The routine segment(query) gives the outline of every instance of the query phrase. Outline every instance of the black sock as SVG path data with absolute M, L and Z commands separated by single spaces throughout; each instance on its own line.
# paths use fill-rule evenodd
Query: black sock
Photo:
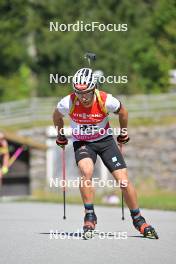
M 133 220 L 137 220 L 141 215 L 140 210 L 141 209 L 138 208 L 130 210 L 131 216 Z
M 88 213 L 94 213 L 94 205 L 93 204 L 89 204 L 88 203 L 84 204 L 84 206 L 87 214 Z

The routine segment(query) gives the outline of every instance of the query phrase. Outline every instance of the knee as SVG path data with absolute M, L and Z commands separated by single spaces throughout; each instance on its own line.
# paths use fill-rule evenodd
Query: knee
M 119 183 L 119 187 L 122 189 L 126 189 L 128 186 L 130 182 L 129 181 L 127 171 L 126 169 L 123 169 L 113 172 L 113 175 L 118 182 Z
M 82 181 L 87 180 L 91 180 L 92 178 L 93 173 L 92 169 L 86 168 L 88 169 L 82 168 L 80 168 L 81 176 L 81 180 L 84 180 Z
M 119 180 L 119 185 L 121 189 L 122 190 L 126 190 L 128 188 L 129 184 L 129 180 L 121 179 L 123 180 Z
M 83 163 L 84 162 L 80 163 L 82 162 L 78 163 L 79 171 L 80 169 L 81 179 L 84 180 L 91 180 L 93 175 L 93 170 L 94 168 L 92 163 L 91 162 Z
M 82 172 L 80 180 L 80 187 L 92 187 L 92 175 L 91 171 L 85 171 L 87 172 Z

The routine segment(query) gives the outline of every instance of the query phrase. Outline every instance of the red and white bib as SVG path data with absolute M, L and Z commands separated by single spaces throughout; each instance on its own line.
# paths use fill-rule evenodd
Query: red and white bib
M 114 112 L 120 107 L 120 103 L 118 99 L 114 98 L 113 96 L 102 91 L 98 91 L 95 96 L 93 104 L 91 107 L 84 107 L 81 103 L 78 98 L 77 99 L 74 93 L 73 93 L 65 97 L 58 103 L 57 108 L 62 115 L 69 115 L 71 121 L 71 125 L 72 135 L 73 141 L 87 141 L 91 142 L 96 141 L 108 136 L 107 130 L 110 128 L 108 114 L 110 112 Z
M 78 98 L 75 102 L 75 95 L 73 92 L 71 95 L 71 99 L 72 103 L 76 102 L 75 103 L 71 112 L 69 115 L 71 119 L 71 121 L 72 135 L 74 140 L 89 141 L 95 141 L 107 136 L 106 132 L 109 127 L 109 124 L 108 115 L 102 106 L 104 106 L 106 101 L 107 95 L 105 92 L 99 92 L 99 95 L 101 99 L 101 103 L 99 102 L 99 98 L 95 95 L 94 101 L 92 106 L 87 108 L 82 105 Z

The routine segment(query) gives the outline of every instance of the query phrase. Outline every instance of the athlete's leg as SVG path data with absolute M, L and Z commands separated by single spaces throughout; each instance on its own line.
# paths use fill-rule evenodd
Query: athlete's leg
M 108 144 L 104 144 L 104 146 L 100 154 L 101 157 L 104 163 L 114 177 L 120 184 L 121 189 L 123 193 L 127 206 L 129 207 L 134 226 L 137 229 L 146 237 L 153 237 L 158 238 L 157 234 L 152 226 L 146 223 L 145 218 L 141 215 L 140 210 L 138 205 L 137 196 L 135 189 L 130 181 L 129 181 L 125 162 L 114 140 L 115 139 L 113 139 L 108 142 Z
M 84 204 L 93 204 L 94 196 L 94 189 L 92 185 L 92 179 L 94 168 L 94 164 L 91 158 L 83 158 L 85 159 L 81 159 L 78 163 L 78 167 L 81 175 L 80 182 L 80 190 L 82 199 Z
M 94 211 L 94 203 L 93 205 L 94 197 L 94 188 L 92 185 L 92 179 L 94 168 L 94 164 L 96 161 L 96 157 L 97 157 L 96 153 L 87 143 L 83 142 L 79 142 L 74 144 L 75 158 L 77 163 L 81 178 L 80 179 L 80 191 L 83 202 L 84 203 L 85 211 L 84 223 L 83 228 L 84 232 L 88 232 L 90 230 L 94 230 L 97 222 L 97 218 Z
M 81 142 L 75 142 L 73 143 L 75 154 L 76 163 L 77 163 L 81 178 L 80 179 L 80 190 L 82 198 L 84 205 L 85 205 L 93 204 L 94 194 L 94 189 L 92 185 L 92 178 L 94 169 L 94 165 L 96 161 L 97 155 L 95 151 L 90 147 L 88 143 L 79 141 Z M 85 207 L 86 210 L 86 205 Z
M 125 200 L 129 208 L 130 209 L 134 209 L 138 208 L 137 197 L 136 192 L 131 182 L 129 181 L 127 171 L 126 165 L 121 153 L 114 140 L 113 137 L 109 137 L 101 141 L 101 150 L 99 154 L 105 165 L 119 184 L 123 192 Z
M 128 178 L 127 169 L 125 168 L 123 169 L 121 169 L 113 171 L 112 174 L 113 176 L 120 185 L 120 187 L 123 193 L 125 201 L 127 205 L 130 210 L 138 208 L 137 195 L 135 189 L 133 185 L 129 180 Z
M 80 191 L 84 205 L 85 209 L 85 213 L 83 229 L 85 233 L 86 232 L 90 230 L 94 230 L 97 222 L 97 218 L 94 211 L 94 188 L 92 185 L 92 179 L 94 168 L 94 164 L 92 159 L 90 158 L 83 158 L 85 159 L 81 159 L 78 163 L 78 167 L 81 175 L 80 184 Z

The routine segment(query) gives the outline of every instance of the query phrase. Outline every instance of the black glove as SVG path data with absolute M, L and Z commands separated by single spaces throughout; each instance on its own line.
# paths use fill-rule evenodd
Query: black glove
M 64 145 L 65 147 L 68 143 L 68 139 L 64 136 L 66 135 L 58 135 L 56 139 L 56 144 L 62 148 L 64 148 Z
M 126 144 L 130 139 L 128 135 L 120 135 L 118 136 L 117 137 L 117 142 L 121 144 Z

